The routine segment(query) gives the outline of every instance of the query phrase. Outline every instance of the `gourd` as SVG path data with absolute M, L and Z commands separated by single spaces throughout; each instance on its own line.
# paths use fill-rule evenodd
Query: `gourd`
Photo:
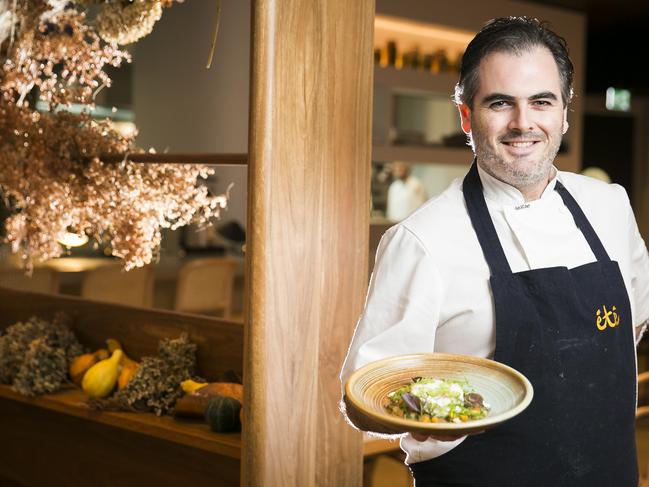
M 135 375 L 140 365 L 132 360 L 131 362 L 124 365 L 122 367 L 118 377 L 118 390 L 121 390 L 128 386 L 128 385 Z
M 243 385 L 236 383 L 203 383 L 190 380 L 186 380 L 181 383 L 181 387 L 186 394 L 177 401 L 174 410 L 175 417 L 204 417 L 206 409 L 210 399 L 215 396 L 225 396 L 230 397 L 242 403 L 243 401 Z
M 181 382 L 181 387 L 184 392 L 188 394 L 191 394 L 208 385 L 208 383 L 194 381 L 194 380 L 189 379 Z
M 135 375 L 139 367 L 139 363 L 129 358 L 124 352 L 121 344 L 118 340 L 111 338 L 106 340 L 108 349 L 112 352 L 119 349 L 122 353 L 122 357 L 120 361 L 121 369 L 118 378 L 118 389 L 121 390 L 125 388 Z
M 230 397 L 217 395 L 210 398 L 205 411 L 205 418 L 212 431 L 222 433 L 237 431 L 241 428 L 240 417 L 241 403 L 237 400 Z
M 236 383 L 214 382 L 215 383 L 210 383 L 196 391 L 196 393 L 210 396 L 215 395 L 220 395 L 230 397 L 235 399 L 242 403 L 243 401 L 243 385 Z
M 100 349 L 92 353 L 83 354 L 73 359 L 69 366 L 69 376 L 76 385 L 81 386 L 82 380 L 87 370 L 99 361 L 108 358 L 110 355 L 106 349 Z
M 91 397 L 96 398 L 100 398 L 108 396 L 115 386 L 117 382 L 119 373 L 119 364 L 123 354 L 122 350 L 116 349 L 110 358 L 100 361 L 88 369 L 83 378 L 82 383 L 82 388 L 85 393 Z

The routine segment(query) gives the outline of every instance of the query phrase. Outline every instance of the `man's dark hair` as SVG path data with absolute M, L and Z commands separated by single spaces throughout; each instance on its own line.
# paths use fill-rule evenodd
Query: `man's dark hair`
M 567 107 L 571 100 L 573 92 L 572 88 L 574 68 L 568 53 L 566 41 L 548 28 L 546 23 L 533 18 L 521 17 L 501 17 L 489 21 L 478 33 L 469 44 L 462 58 L 460 70 L 460 77 L 455 89 L 454 99 L 457 104 L 465 103 L 472 109 L 475 95 L 479 87 L 479 64 L 487 56 L 496 52 L 519 54 L 539 46 L 547 48 L 553 56 L 559 71 L 563 104 Z

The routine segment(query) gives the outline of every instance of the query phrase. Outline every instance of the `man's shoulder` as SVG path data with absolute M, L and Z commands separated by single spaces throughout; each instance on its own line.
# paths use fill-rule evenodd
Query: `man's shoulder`
M 408 217 L 401 222 L 401 225 L 414 234 L 422 238 L 432 235 L 439 234 L 440 231 L 449 232 L 454 225 L 466 218 L 468 219 L 462 191 L 462 179 L 456 179 L 441 193 L 431 198 L 422 205 Z
M 561 181 L 579 205 L 597 232 L 618 232 L 625 233 L 629 220 L 630 202 L 625 189 L 617 184 L 610 184 L 590 177 L 572 173 L 564 172 L 559 174 Z
M 559 175 L 559 179 L 578 202 L 581 204 L 598 207 L 602 205 L 620 205 L 625 208 L 628 204 L 628 197 L 625 189 L 621 186 L 617 184 L 611 184 L 591 177 L 569 172 L 560 171 Z

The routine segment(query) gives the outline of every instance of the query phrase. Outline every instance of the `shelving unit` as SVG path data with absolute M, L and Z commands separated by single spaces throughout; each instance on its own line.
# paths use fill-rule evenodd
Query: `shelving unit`
M 3 432 L 4 447 L 0 447 L 0 485 L 114 485 L 114 478 L 124 479 L 120 485 L 155 485 L 172 486 L 184 484 L 206 485 L 218 478 L 223 486 L 239 486 L 241 447 L 241 434 L 216 434 L 202 421 L 177 420 L 168 416 L 159 417 L 152 413 L 141 413 L 92 410 L 86 403 L 87 398 L 80 389 L 69 387 L 57 393 L 30 398 L 15 392 L 7 385 L 0 385 L 0 428 Z M 0 329 L 35 315 L 48 320 L 60 310 L 73 319 L 71 326 L 79 340 L 91 350 L 103 346 L 106 338 L 114 338 L 120 341 L 129 355 L 135 359 L 156 354 L 158 343 L 162 338 L 176 338 L 183 332 L 197 345 L 197 370 L 207 380 L 214 380 L 229 369 L 241 374 L 243 363 L 243 327 L 241 323 L 193 315 L 89 301 L 79 298 L 0 289 L 3 314 L 0 318 Z M 39 469 L 28 468 L 32 458 L 38 458 Z
M 240 433 L 221 434 L 212 432 L 206 423 L 199 420 L 177 420 L 169 416 L 157 416 L 151 413 L 145 413 L 98 411 L 90 408 L 87 404 L 87 397 L 80 389 L 71 387 L 60 391 L 56 393 L 30 398 L 13 391 L 9 385 L 0 384 L 0 398 L 14 401 L 59 413 L 146 435 L 163 440 L 172 442 L 239 460 L 241 452 L 241 437 Z

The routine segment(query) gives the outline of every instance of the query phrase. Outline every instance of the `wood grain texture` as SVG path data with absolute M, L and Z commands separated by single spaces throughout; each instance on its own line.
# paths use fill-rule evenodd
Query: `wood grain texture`
M 190 340 L 197 344 L 197 365 L 199 373 L 208 379 L 215 379 L 229 369 L 241 373 L 243 366 L 243 327 L 242 323 L 202 316 L 98 302 L 60 295 L 33 293 L 0 288 L 0 329 L 35 315 L 48 319 L 58 311 L 63 311 L 73 318 L 72 327 L 80 342 L 91 348 L 105 347 L 106 338 L 115 338 L 122 343 L 127 354 L 136 360 L 146 355 L 156 355 L 159 340 L 163 338 L 176 338 L 183 332 L 188 333 Z
M 189 486 L 195 487 L 222 486 L 238 486 L 240 465 L 238 459 L 187 446 L 138 433 L 75 417 L 16 401 L 0 399 L 0 430 L 2 434 L 0 445 L 0 485 L 22 485 L 32 487 L 88 486 L 105 487 L 138 487 L 147 486 L 166 487 Z
M 258 0 L 253 3 L 253 35 L 249 161 L 248 248 L 249 316 L 245 342 L 244 450 L 242 454 L 242 486 L 276 485 L 289 486 L 352 486 L 362 484 L 361 435 L 346 425 L 337 407 L 340 394 L 338 374 L 364 298 L 367 274 L 371 135 L 373 0 Z
M 13 391 L 9 385 L 0 384 L 0 402 L 13 401 L 29 406 L 25 411 L 30 411 L 34 407 L 52 411 L 125 430 L 127 430 L 232 458 L 239 459 L 241 450 L 241 438 L 239 433 L 220 434 L 212 432 L 206 422 L 199 420 L 191 420 L 175 419 L 170 416 L 157 416 L 152 413 L 146 413 L 99 411 L 89 408 L 87 404 L 87 397 L 79 388 L 70 388 L 51 394 L 30 398 Z

